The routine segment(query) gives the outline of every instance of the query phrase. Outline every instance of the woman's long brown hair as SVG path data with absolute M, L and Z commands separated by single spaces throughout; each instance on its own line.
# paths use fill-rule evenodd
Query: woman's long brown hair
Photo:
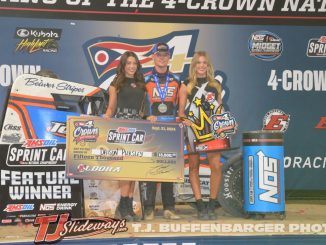
M 127 61 L 128 57 L 134 57 L 136 61 L 137 65 L 137 69 L 135 74 L 134 75 L 136 86 L 144 90 L 145 90 L 145 86 L 143 74 L 141 72 L 141 65 L 139 60 L 137 56 L 134 52 L 128 51 L 127 51 L 121 56 L 119 64 L 117 68 L 117 74 L 114 79 L 112 83 L 112 84 L 117 90 L 118 91 L 124 86 L 126 78 L 125 73 L 125 68 Z

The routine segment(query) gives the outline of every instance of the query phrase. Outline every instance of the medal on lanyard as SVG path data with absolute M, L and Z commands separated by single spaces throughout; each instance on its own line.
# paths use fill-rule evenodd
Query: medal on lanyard
M 164 100 L 167 94 L 169 78 L 169 76 L 167 72 L 165 84 L 163 90 L 162 90 L 160 85 L 159 80 L 156 74 L 154 74 L 154 79 L 159 95 L 161 100 L 161 104 L 159 104 L 158 109 L 158 110 L 160 113 L 164 113 L 167 112 L 168 108 L 166 104 L 165 105 Z
M 164 113 L 167 112 L 167 105 L 166 104 L 162 102 L 163 103 L 159 104 L 158 109 L 160 113 Z

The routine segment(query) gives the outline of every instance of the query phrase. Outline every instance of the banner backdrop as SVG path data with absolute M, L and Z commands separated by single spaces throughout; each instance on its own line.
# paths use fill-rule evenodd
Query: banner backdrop
M 69 212 L 75 217 L 83 217 L 82 188 L 83 184 L 81 180 L 77 180 L 72 178 L 66 178 L 65 168 L 66 148 L 66 144 L 56 144 L 55 140 L 44 141 L 36 147 L 34 143 L 40 143 L 40 140 L 30 140 L 25 144 L 13 144 L 9 145 L 5 144 L 0 144 L 0 152 L 2 157 L 1 164 L 0 193 L 1 193 L 0 211 L 0 219 L 2 224 L 33 223 L 36 216 L 40 214 L 53 214 Z M 29 144 L 34 146 L 30 148 Z
M 8 15 L 15 13 L 24 16 L 34 16 L 48 18 L 66 18 L 118 20 L 125 21 L 126 19 L 135 21 L 153 21 L 153 16 L 161 22 L 206 22 L 233 22 L 255 21 L 258 23 L 265 20 L 271 20 L 275 23 L 281 21 L 292 21 L 298 23 L 299 20 L 306 22 L 325 20 L 326 4 L 326 0 L 286 0 L 282 1 L 268 0 L 187 0 L 180 1 L 170 0 L 159 1 L 151 0 L 68 0 L 64 1 L 50 0 L 36 1 L 20 0 L 2 0 L 0 6 L 0 13 Z
M 161 23 L 67 20 L 20 18 L 1 17 L 0 22 L 1 31 L 0 44 L 0 101 L 2 113 L 7 106 L 5 100 L 8 89 L 13 80 L 21 73 L 32 73 L 45 68 L 53 71 L 62 79 L 101 87 L 107 89 L 114 76 L 119 58 L 124 51 L 129 50 L 136 52 L 142 63 L 144 73 L 154 65 L 149 57 L 154 44 L 158 42 L 167 42 L 171 48 L 170 70 L 181 75 L 182 80 L 186 78 L 192 56 L 196 50 L 206 50 L 210 55 L 215 67 L 216 77 L 223 83 L 223 100 L 227 109 L 235 116 L 239 125 L 237 134 L 233 139 L 232 146 L 241 146 L 242 132 L 262 129 L 265 114 L 277 108 L 290 116 L 289 118 L 274 116 L 269 126 L 273 128 L 288 123 L 288 128 L 285 134 L 285 189 L 326 189 L 326 182 L 324 176 L 326 165 L 325 145 L 326 125 L 325 103 L 326 77 L 325 63 L 326 57 L 326 29 L 325 25 L 315 26 L 263 25 L 187 24 Z

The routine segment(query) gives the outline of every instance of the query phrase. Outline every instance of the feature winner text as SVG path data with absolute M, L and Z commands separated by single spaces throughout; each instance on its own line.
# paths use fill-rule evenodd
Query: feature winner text
M 19 200 L 26 199 L 24 200 L 45 199 L 71 199 L 71 185 L 75 184 L 79 184 L 79 180 L 76 180 L 72 178 L 67 179 L 65 171 L 38 172 L 25 172 L 19 171 L 1 170 L 1 186 L 7 186 L 9 189 L 9 195 L 12 200 Z

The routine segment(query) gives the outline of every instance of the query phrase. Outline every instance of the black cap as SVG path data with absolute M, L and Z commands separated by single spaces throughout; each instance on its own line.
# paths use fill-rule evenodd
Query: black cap
M 153 48 L 152 52 L 154 54 L 158 52 L 165 52 L 170 53 L 168 44 L 161 42 L 162 43 L 158 43 L 154 46 L 154 50 Z

